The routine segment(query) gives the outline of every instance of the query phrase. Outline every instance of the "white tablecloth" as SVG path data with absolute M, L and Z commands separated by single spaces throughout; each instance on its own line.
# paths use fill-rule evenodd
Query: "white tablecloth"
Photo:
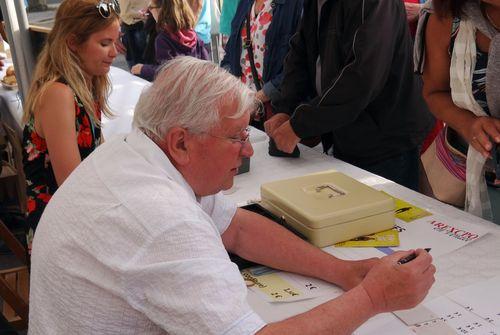
M 106 140 L 115 135 L 126 134 L 130 132 L 135 105 L 143 89 L 151 83 L 126 71 L 116 67 L 111 67 L 110 75 L 110 79 L 112 83 L 112 92 L 109 98 L 109 104 L 115 116 L 115 117 L 109 119 L 105 118 L 103 120 L 103 133 Z
M 450 254 L 435 258 L 435 264 L 437 268 L 436 281 L 429 294 L 429 298 L 440 296 L 458 288 L 485 280 L 500 275 L 500 226 L 484 220 L 394 183 L 386 179 L 370 173 L 309 148 L 301 146 L 301 157 L 297 159 L 270 157 L 267 153 L 267 140 L 261 140 L 253 145 L 255 153 L 251 160 L 250 172 L 236 177 L 234 187 L 226 192 L 228 197 L 241 204 L 250 199 L 260 199 L 260 185 L 265 182 L 331 169 L 335 169 L 377 189 L 383 190 L 390 194 L 436 214 L 441 214 L 453 219 L 458 219 L 473 225 L 478 225 L 489 228 L 492 233 Z M 268 303 L 249 291 L 248 301 L 251 305 L 263 319 L 269 322 L 277 321 L 308 310 L 317 305 L 330 299 L 331 295 L 293 303 Z

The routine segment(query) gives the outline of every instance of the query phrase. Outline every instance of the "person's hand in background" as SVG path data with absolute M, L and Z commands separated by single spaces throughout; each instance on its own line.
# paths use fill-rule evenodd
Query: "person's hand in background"
M 137 65 L 132 66 L 131 70 L 130 70 L 132 74 L 136 75 L 140 75 L 143 65 L 144 64 L 135 64 Z
M 273 134 L 275 130 L 279 128 L 282 124 L 290 119 L 289 115 L 285 113 L 277 113 L 264 123 L 265 132 L 266 132 L 268 136 L 273 137 Z

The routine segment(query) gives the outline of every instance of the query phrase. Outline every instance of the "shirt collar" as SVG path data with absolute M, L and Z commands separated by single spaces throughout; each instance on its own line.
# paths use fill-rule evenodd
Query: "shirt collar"
M 161 150 L 159 146 L 155 143 L 139 129 L 133 129 L 131 133 L 126 136 L 124 140 L 129 145 L 131 149 L 135 151 L 154 167 L 164 171 L 168 178 L 182 186 L 195 201 L 199 202 L 198 198 L 189 184 L 171 162 L 166 154 Z

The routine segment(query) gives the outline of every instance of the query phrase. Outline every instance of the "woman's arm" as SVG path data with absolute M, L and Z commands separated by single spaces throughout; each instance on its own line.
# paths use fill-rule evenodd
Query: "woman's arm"
M 437 118 L 442 120 L 455 130 L 471 145 L 485 157 L 489 156 L 489 152 L 492 146 L 490 138 L 497 142 L 500 142 L 500 121 L 490 117 L 478 117 L 470 111 L 457 107 L 452 101 L 450 85 L 450 57 L 448 52 L 449 48 L 452 22 L 452 18 L 446 18 L 440 19 L 435 15 L 431 15 L 428 22 L 426 30 L 426 42 L 425 55 L 426 59 L 423 76 L 424 84 L 423 91 L 423 95 L 431 111 Z
M 69 87 L 61 83 L 51 83 L 41 98 L 37 108 L 34 112 L 35 118 L 35 128 L 38 134 L 46 140 L 48 150 L 53 171 L 58 185 L 61 185 L 73 170 L 77 167 L 81 160 L 77 142 L 77 136 L 75 124 L 75 102 L 73 92 Z

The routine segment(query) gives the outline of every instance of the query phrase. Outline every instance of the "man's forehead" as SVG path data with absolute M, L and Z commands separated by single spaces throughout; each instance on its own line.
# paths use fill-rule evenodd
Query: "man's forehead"
M 224 101 L 221 106 L 220 111 L 221 120 L 220 124 L 220 128 L 227 131 L 234 130 L 240 130 L 248 125 L 250 115 L 252 111 L 251 108 L 247 110 L 238 117 L 234 117 L 235 113 L 242 113 L 237 110 L 240 108 L 239 101 L 231 100 L 227 101 Z
M 237 118 L 223 117 L 222 117 L 221 121 L 219 124 L 219 130 L 228 133 L 240 131 L 244 129 L 248 126 L 249 122 L 249 116 L 250 116 L 249 112 L 247 112 Z

